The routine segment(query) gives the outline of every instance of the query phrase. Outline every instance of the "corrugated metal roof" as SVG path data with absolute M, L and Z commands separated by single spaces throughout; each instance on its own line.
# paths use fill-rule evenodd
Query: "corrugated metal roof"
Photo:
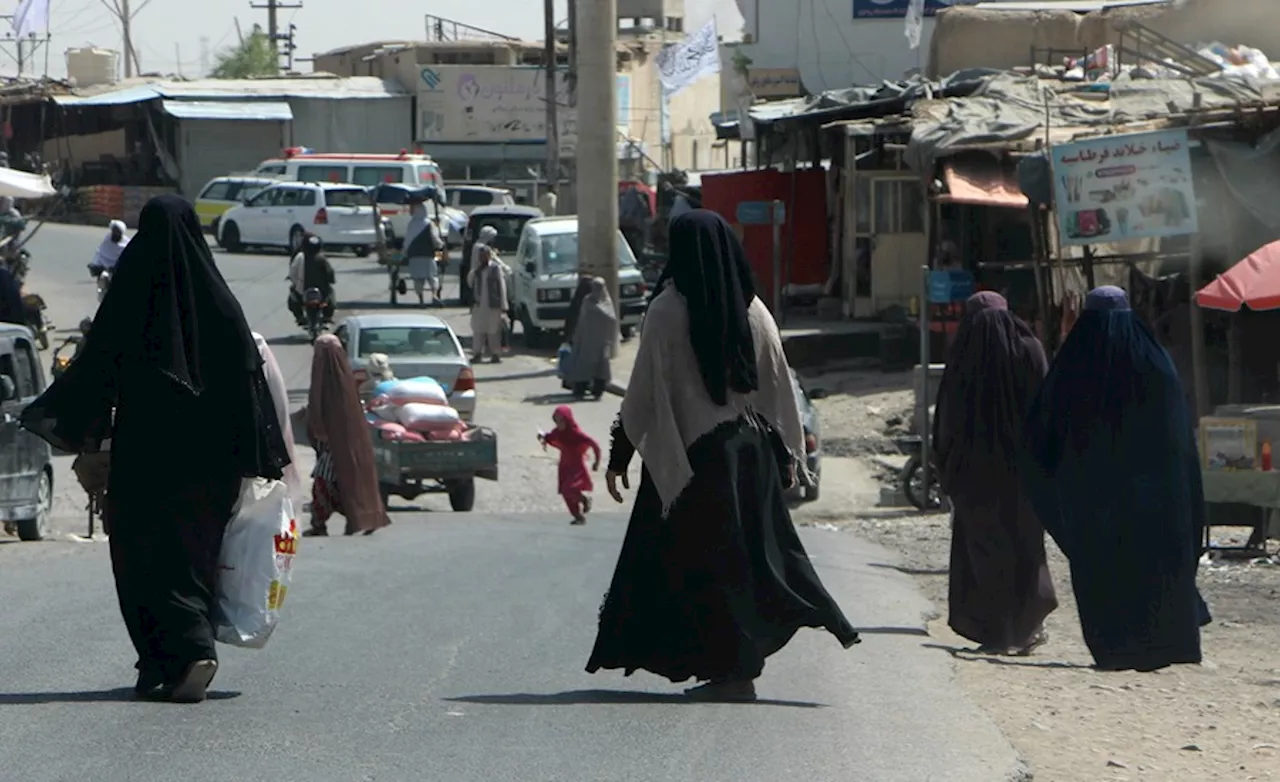
M 64 106 L 99 106 L 124 105 L 162 98 L 197 100 L 260 99 L 362 99 L 407 97 L 408 93 L 397 82 L 373 77 L 357 77 L 339 78 L 329 77 L 229 80 L 205 79 L 186 81 L 154 81 L 112 85 L 100 89 L 78 90 L 73 94 L 54 96 L 54 102 Z
M 189 101 L 163 100 L 162 109 L 169 115 L 179 119 L 292 121 L 293 115 L 290 106 L 287 102 L 264 101 Z

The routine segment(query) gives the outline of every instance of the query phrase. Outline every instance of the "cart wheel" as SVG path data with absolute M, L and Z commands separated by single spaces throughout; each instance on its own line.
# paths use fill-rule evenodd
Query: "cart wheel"
M 916 508 L 923 511 L 945 511 L 949 509 L 949 503 L 943 493 L 934 470 L 930 470 L 928 491 L 923 485 L 922 464 L 918 456 L 912 456 L 904 466 L 902 474 L 902 482 L 903 490 L 907 500 Z
M 452 510 L 456 512 L 469 512 L 473 509 L 475 501 L 475 478 L 470 478 L 463 480 L 448 483 L 448 494 Z

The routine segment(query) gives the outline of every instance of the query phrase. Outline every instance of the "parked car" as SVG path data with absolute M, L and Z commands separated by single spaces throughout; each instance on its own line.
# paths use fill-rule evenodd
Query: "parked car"
M 527 344 L 538 346 L 547 334 L 562 334 L 578 279 L 579 259 L 578 217 L 574 216 L 534 218 L 525 224 L 515 258 L 506 261 L 513 269 L 513 290 L 509 293 L 514 316 L 522 324 Z M 619 231 L 617 238 L 622 338 L 629 339 L 642 320 L 646 305 L 647 284 L 628 245 Z
M 447 188 L 449 205 L 459 209 L 468 215 L 477 208 L 492 206 L 515 205 L 516 201 L 511 191 L 503 188 L 473 185 L 454 185 Z
M 494 245 L 499 254 L 510 263 L 516 255 L 524 226 L 531 220 L 542 217 L 543 213 L 535 207 L 515 205 L 477 207 L 468 218 L 463 234 L 461 261 L 459 268 L 461 303 L 465 306 L 471 305 L 471 291 L 467 279 L 473 249 L 481 230 L 486 226 L 494 228 L 497 232 Z
M 400 312 L 391 314 L 357 315 L 348 318 L 333 332 L 344 346 L 357 381 L 363 383 L 368 377 L 366 368 L 370 354 L 382 353 L 387 355 L 395 376 L 402 379 L 425 376 L 435 379 L 445 388 L 452 406 L 464 421 L 471 422 L 477 405 L 476 385 L 471 363 L 452 328 L 437 316 L 409 312 Z
M 367 190 L 355 185 L 319 183 L 279 182 L 266 188 L 244 204 L 230 208 L 222 217 L 218 242 L 230 252 L 238 252 L 249 246 L 274 247 L 295 253 L 301 246 L 304 234 L 309 231 L 319 236 L 327 249 L 346 249 L 363 258 L 376 243 L 373 203 Z
M 822 445 L 820 421 L 812 400 L 824 396 L 820 391 L 808 392 L 795 371 L 791 370 L 790 375 L 798 405 L 805 436 L 806 464 L 813 480 L 801 479 L 790 492 L 791 499 L 809 502 L 816 501 L 820 495 Z
M 411 216 L 408 200 L 413 194 L 427 192 L 421 188 L 400 184 L 391 183 L 378 186 L 375 190 L 375 201 L 389 228 L 387 239 L 389 246 L 398 248 L 402 246 Z M 459 209 L 440 204 L 437 224 L 449 247 L 454 248 L 461 244 L 463 240 L 462 232 L 467 220 L 466 214 Z M 427 203 L 428 218 L 435 220 L 437 212 L 435 203 Z M 433 194 L 435 190 L 428 188 Z
M 202 226 L 216 237 L 218 233 L 218 225 L 223 215 L 230 209 L 245 202 L 269 186 L 277 182 L 277 179 L 259 176 L 225 176 L 215 178 L 206 184 L 195 200 L 195 208 Z
M 16 533 L 22 541 L 38 541 L 50 536 L 49 519 L 52 507 L 53 489 L 52 450 L 46 441 L 20 427 L 18 422 L 23 409 L 44 391 L 45 383 L 32 334 L 25 326 L 0 323 L 0 517 L 7 532 Z

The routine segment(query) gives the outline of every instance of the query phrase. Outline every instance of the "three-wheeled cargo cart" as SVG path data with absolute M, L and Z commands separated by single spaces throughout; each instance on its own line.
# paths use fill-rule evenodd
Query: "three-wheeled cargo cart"
M 469 512 L 474 508 L 477 478 L 498 481 L 498 440 L 496 432 L 486 427 L 470 426 L 466 439 L 451 441 L 408 442 L 384 440 L 377 429 L 372 429 L 375 460 L 381 493 L 385 505 L 392 495 L 411 501 L 423 493 L 448 493 L 452 511 Z

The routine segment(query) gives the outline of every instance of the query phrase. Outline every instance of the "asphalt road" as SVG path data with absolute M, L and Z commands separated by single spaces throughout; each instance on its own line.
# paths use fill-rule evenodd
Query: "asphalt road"
M 433 497 L 417 508 L 395 507 L 395 525 L 370 538 L 307 540 L 300 552 L 282 626 L 265 651 L 226 650 L 211 701 L 193 708 L 131 701 L 133 655 L 118 615 L 104 546 L 61 542 L 0 545 L 0 732 L 0 780 L 129 782 L 253 780 L 485 780 L 858 780 L 862 782 L 996 782 L 1027 777 L 1009 744 L 953 683 L 950 655 L 930 642 L 922 627 L 929 607 L 888 552 L 840 531 L 805 529 L 804 539 L 826 584 L 864 635 L 864 643 L 846 652 L 826 633 L 806 630 L 771 660 L 759 685 L 762 702 L 752 705 L 688 704 L 678 696 L 680 688 L 648 674 L 583 673 L 601 603 L 626 524 L 621 512 L 599 513 L 586 528 L 571 528 L 552 489 L 555 464 L 532 441 L 560 394 L 545 356 L 517 356 L 501 365 L 480 367 L 481 419 L 498 429 L 502 442 L 502 482 L 481 486 L 477 512 L 457 515 Z M 283 256 L 218 256 L 254 327 L 271 339 L 299 403 L 305 397 L 309 349 L 283 310 Z M 100 231 L 51 225 L 36 239 L 31 287 L 49 298 L 57 323 L 71 326 L 93 306 L 93 285 L 84 269 Z M 384 281 L 366 261 L 340 260 L 340 300 L 375 307 Z M 585 425 L 604 439 L 617 401 L 579 405 Z M 59 488 L 59 523 L 70 532 L 78 489 Z

